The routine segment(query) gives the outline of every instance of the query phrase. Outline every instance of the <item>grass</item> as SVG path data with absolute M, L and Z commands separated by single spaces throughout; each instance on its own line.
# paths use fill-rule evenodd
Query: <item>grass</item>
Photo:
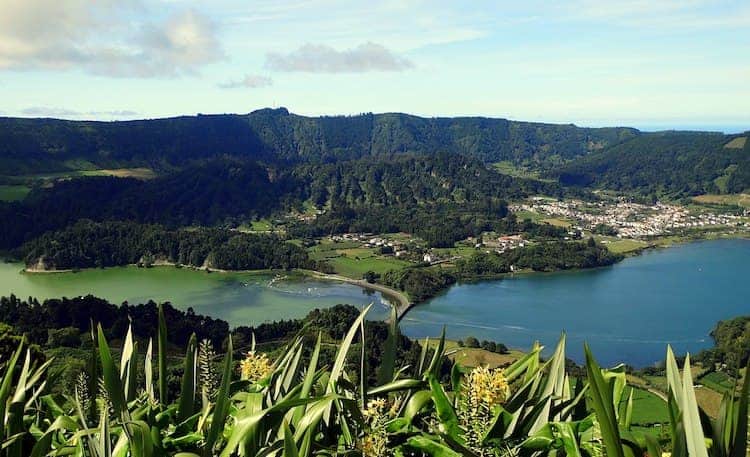
M 720 372 L 712 372 L 700 378 L 699 382 L 703 385 L 715 391 L 720 392 L 730 391 L 735 388 L 735 381 L 731 378 L 725 374 Z
M 693 196 L 693 201 L 702 204 L 708 204 L 731 205 L 741 206 L 746 208 L 750 208 L 750 194 L 727 194 L 723 195 L 713 194 L 706 194 L 694 197 Z
M 451 248 L 435 248 L 431 250 L 441 256 L 453 257 L 454 256 L 459 256 L 463 258 L 471 256 L 478 252 L 476 248 L 468 246 L 462 246 L 461 245 Z
M 519 351 L 511 351 L 507 354 L 501 354 L 492 352 L 479 348 L 462 348 L 456 347 L 455 352 L 449 355 L 449 358 L 462 366 L 467 367 L 487 366 L 491 368 L 506 367 L 524 355 Z
M 740 149 L 744 148 L 747 141 L 747 137 L 738 137 L 733 139 L 724 145 L 725 148 L 734 149 Z
M 473 368 L 479 366 L 487 366 L 490 368 L 504 367 L 514 362 L 524 356 L 524 352 L 516 350 L 511 350 L 506 354 L 501 354 L 492 352 L 479 348 L 469 348 L 459 346 L 457 341 L 453 340 L 445 340 L 445 349 L 447 357 L 452 361 L 458 363 L 463 367 Z M 432 338 L 429 343 L 429 348 L 434 349 L 438 345 L 439 338 Z
M 569 221 L 564 219 L 551 217 L 553 218 L 545 218 L 541 220 L 542 222 L 558 227 L 568 228 L 573 224 Z
M 522 220 L 529 219 L 533 222 L 538 222 L 544 220 L 545 216 L 536 212 L 530 211 L 518 211 L 514 213 L 518 220 Z
M 252 233 L 253 232 L 269 232 L 273 230 L 273 225 L 271 221 L 265 218 L 263 219 L 242 224 L 236 229 L 242 232 Z M 301 240 L 299 244 L 301 246 Z
M 16 201 L 23 200 L 30 191 L 30 187 L 23 185 L 0 185 L 0 201 Z
M 382 275 L 389 270 L 400 269 L 410 265 L 409 262 L 398 260 L 394 258 L 384 257 L 372 255 L 373 256 L 354 258 L 341 256 L 328 261 L 337 273 L 355 279 L 361 279 L 364 273 L 368 271 L 373 271 Z
M 492 166 L 494 169 L 500 173 L 511 176 L 520 178 L 535 179 L 539 180 L 540 178 L 538 172 L 514 165 L 511 161 L 500 161 L 502 162 L 493 163 Z
M 608 237 L 601 237 L 600 241 L 604 240 L 608 241 L 605 245 L 611 253 L 624 254 L 638 251 L 648 246 L 648 243 L 638 240 L 624 239 L 620 239 Z
M 625 397 L 626 400 L 630 390 L 633 390 L 633 410 L 632 423 L 635 425 L 647 426 L 659 423 L 669 423 L 669 415 L 666 403 L 656 395 L 646 390 L 637 388 L 633 388 L 628 390 Z
M 69 178 L 89 176 L 104 176 L 127 177 L 146 180 L 155 178 L 157 175 L 152 169 L 142 167 L 138 168 L 99 169 L 91 170 L 75 170 L 60 172 L 39 174 L 19 175 L 14 177 L 32 181 L 44 181 Z
M 359 242 L 332 242 L 326 240 L 308 250 L 310 257 L 314 260 L 328 262 L 333 268 L 336 273 L 354 279 L 361 279 L 364 273 L 371 271 L 382 274 L 390 270 L 403 268 L 410 265 L 410 262 L 398 259 L 392 256 L 379 255 L 376 248 L 362 248 Z
M 722 394 L 704 385 L 695 389 L 696 400 L 698 404 L 710 417 L 715 418 L 718 416 L 722 399 Z

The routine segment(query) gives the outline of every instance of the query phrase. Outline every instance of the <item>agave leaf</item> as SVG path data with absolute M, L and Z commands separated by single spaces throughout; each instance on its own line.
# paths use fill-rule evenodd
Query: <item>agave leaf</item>
M 0 437 L 5 436 L 5 415 L 16 365 L 21 353 L 23 352 L 23 340 L 19 343 L 18 347 L 4 368 L 5 372 L 0 387 Z
M 422 388 L 426 386 L 426 382 L 422 380 L 410 379 L 399 379 L 399 380 L 372 389 L 368 391 L 368 395 L 373 396 L 383 395 L 388 393 Z
M 667 346 L 666 368 L 666 372 L 669 390 L 673 392 L 675 399 L 683 399 L 682 385 L 678 367 L 675 358 L 673 351 L 670 345 Z M 681 404 L 677 403 L 678 408 L 681 408 Z
M 316 343 L 312 353 L 303 384 L 302 390 L 300 392 L 300 398 L 308 398 L 312 389 L 315 376 L 322 343 L 322 333 L 319 331 Z M 299 421 L 305 412 L 305 406 L 300 406 L 295 411 L 293 418 L 293 423 L 296 427 Z
M 513 381 L 517 378 L 525 373 L 528 369 L 534 365 L 534 360 L 538 361 L 538 357 L 541 347 L 536 345 L 532 350 L 503 370 L 503 373 L 509 383 Z
M 167 333 L 166 322 L 164 314 L 164 308 L 163 304 L 160 304 L 158 310 L 158 334 L 157 338 L 158 348 L 158 363 L 159 385 L 159 400 L 163 408 L 168 405 L 167 374 L 167 357 L 166 353 L 167 347 Z
M 433 400 L 438 418 L 445 430 L 446 434 L 458 442 L 463 444 L 463 439 L 461 436 L 461 431 L 458 423 L 458 419 L 453 407 L 437 377 L 429 374 L 428 380 L 432 393 Z
M 425 375 L 429 377 L 430 376 L 439 377 L 439 372 L 444 358 L 445 344 L 446 327 L 443 326 L 440 339 L 439 340 L 435 350 L 429 366 Z
M 747 446 L 748 424 L 748 397 L 750 394 L 750 361 L 748 361 L 748 365 L 745 372 L 744 380 L 736 410 L 734 414 L 737 418 L 734 433 L 734 439 L 729 457 L 742 457 L 746 452 Z
M 601 368 L 595 360 L 587 344 L 584 347 L 586 359 L 586 368 L 590 386 L 589 391 L 592 406 L 599 422 L 601 430 L 602 439 L 609 457 L 625 457 L 623 447 L 618 428 L 617 417 L 612 400 L 612 388 L 604 379 Z
M 145 390 L 149 398 L 152 402 L 155 401 L 155 397 L 153 381 L 153 339 L 150 338 L 149 341 L 145 357 L 144 367 L 145 385 Z
M 408 439 L 407 442 L 408 446 L 420 450 L 433 457 L 462 457 L 462 454 L 458 453 L 447 446 L 424 436 L 415 436 Z
M 207 435 L 203 451 L 204 456 L 211 456 L 213 453 L 213 449 L 221 431 L 223 430 L 229 410 L 230 404 L 229 394 L 232 376 L 233 360 L 233 348 L 231 334 L 229 336 L 222 374 L 222 378 L 215 406 L 212 415 L 211 426 Z
M 102 373 L 104 384 L 115 412 L 123 418 L 123 422 L 128 422 L 130 419 L 122 384 L 112 358 L 110 350 L 102 329 L 101 325 L 98 325 L 98 344 L 102 369 Z
M 338 349 L 334 364 L 331 371 L 328 388 L 325 393 L 329 394 L 334 391 L 335 386 L 342 374 L 346 360 L 347 354 L 355 336 L 360 329 L 360 324 L 372 306 L 370 303 L 360 314 L 351 327 Z
M 682 396 L 681 404 L 683 413 L 683 420 L 685 427 L 686 440 L 688 452 L 691 457 L 708 457 L 708 454 L 705 443 L 705 439 L 701 425 L 699 412 L 693 386 L 693 381 L 690 366 L 690 358 L 688 353 L 685 362 L 683 371 Z
M 197 348 L 197 338 L 194 332 L 190 338 L 188 344 L 184 361 L 182 381 L 181 384 L 181 391 L 178 406 L 178 420 L 183 421 L 195 413 L 195 402 L 197 390 L 196 384 Z
M 558 439 L 560 439 L 562 443 L 567 457 L 581 457 L 582 455 L 578 445 L 576 434 L 572 424 L 567 422 L 566 423 L 559 422 L 551 424 L 557 433 Z
M 620 423 L 621 427 L 627 430 L 630 429 L 632 419 L 633 405 L 633 397 L 634 389 L 631 388 L 625 408 L 625 413 L 621 415 L 620 419 Z
M 284 451 L 283 452 L 283 457 L 298 457 L 299 455 L 293 435 L 288 424 L 285 420 L 283 423 Z
M 397 341 L 399 334 L 398 321 L 396 307 L 392 305 L 388 325 L 388 334 L 384 344 L 381 364 L 377 373 L 377 381 L 378 385 L 382 385 L 392 381 L 394 379 L 394 375 L 397 345 Z
M 313 398 L 303 399 L 294 398 L 287 400 L 283 400 L 266 409 L 235 421 L 235 424 L 226 445 L 221 453 L 221 457 L 227 457 L 233 455 L 236 449 L 243 443 L 249 443 L 255 441 L 259 431 L 257 426 L 262 425 L 267 428 L 270 428 L 275 420 L 281 421 L 285 413 L 295 407 L 315 402 L 319 400 Z M 331 395 L 323 398 L 334 400 L 339 397 L 335 395 Z M 264 419 L 270 419 L 270 423 L 265 423 Z
M 361 337 L 360 352 L 360 367 L 359 376 L 360 384 L 359 388 L 360 392 L 360 406 L 363 410 L 367 404 L 367 376 L 366 353 L 366 345 L 365 320 L 360 320 L 360 333 Z
M 405 407 L 403 417 L 407 420 L 407 424 L 411 424 L 414 418 L 418 414 L 432 401 L 432 394 L 430 390 L 421 390 L 414 393 L 409 399 Z

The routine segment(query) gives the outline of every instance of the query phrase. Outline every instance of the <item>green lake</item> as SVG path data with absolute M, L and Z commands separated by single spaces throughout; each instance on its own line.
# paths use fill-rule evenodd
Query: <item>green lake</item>
M 162 267 L 149 268 L 125 267 L 86 270 L 74 273 L 57 273 L 27 274 L 22 272 L 23 265 L 16 263 L 0 263 L 0 294 L 5 295 L 12 293 L 22 298 L 33 296 L 39 298 L 71 297 L 90 294 L 104 298 L 114 303 L 128 302 L 137 303 L 153 300 L 157 302 L 171 301 L 176 307 L 184 309 L 191 307 L 198 313 L 227 320 L 232 326 L 257 324 L 264 322 L 305 316 L 312 309 L 332 306 L 339 303 L 349 303 L 360 307 L 375 302 L 372 312 L 373 318 L 384 318 L 388 313 L 388 302 L 378 293 L 372 293 L 350 284 L 318 280 L 297 275 L 285 276 L 251 273 L 209 273 L 182 268 Z

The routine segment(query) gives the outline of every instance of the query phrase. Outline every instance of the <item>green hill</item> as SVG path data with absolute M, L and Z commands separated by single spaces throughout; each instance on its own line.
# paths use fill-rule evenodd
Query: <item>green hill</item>
M 0 118 L 0 166 L 6 175 L 61 171 L 85 168 L 149 167 L 161 170 L 178 167 L 195 160 L 224 156 L 248 157 L 269 162 L 328 162 L 336 160 L 407 153 L 430 154 L 437 152 L 462 153 L 489 162 L 508 161 L 549 165 L 572 159 L 637 136 L 639 131 L 628 128 L 582 128 L 571 125 L 531 123 L 479 117 L 444 118 L 424 118 L 398 113 L 313 117 L 298 116 L 282 108 L 258 110 L 246 115 L 204 115 L 121 122 L 72 121 L 49 119 Z
M 597 153 L 578 159 L 550 174 L 565 185 L 591 186 L 624 191 L 635 191 L 645 194 L 680 196 L 689 195 L 724 193 L 739 193 L 750 189 L 750 144 L 738 139 L 747 135 L 726 135 L 715 133 L 674 132 L 661 132 L 641 135 Z

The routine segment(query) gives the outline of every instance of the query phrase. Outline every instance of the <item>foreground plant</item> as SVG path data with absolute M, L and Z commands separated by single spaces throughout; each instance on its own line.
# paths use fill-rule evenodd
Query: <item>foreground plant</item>
M 747 444 L 747 419 L 750 376 L 746 376 L 739 395 L 725 394 L 718 419 L 711 420 L 697 407 L 688 356 L 681 374 L 670 348 L 667 352 L 668 403 L 672 441 L 663 447 L 653 436 L 636 432 L 629 426 L 633 412 L 632 390 L 627 398 L 624 366 L 603 370 L 586 347 L 586 379 L 571 380 L 565 369 L 565 335 L 547 361 L 541 359 L 542 346 L 536 345 L 525 356 L 503 370 L 480 366 L 469 370 L 456 364 L 445 374 L 445 338 L 425 343 L 417 366 L 398 366 L 396 358 L 397 324 L 392 317 L 382 362 L 377 372 L 378 388 L 366 388 L 365 308 L 339 344 L 331 366 L 320 366 L 322 335 L 308 348 L 301 337 L 293 338 L 275 360 L 256 350 L 255 343 L 237 365 L 234 361 L 231 337 L 219 371 L 215 369 L 213 348 L 191 337 L 183 361 L 179 395 L 170 399 L 167 387 L 166 324 L 160 312 L 154 361 L 154 343 L 149 340 L 142 365 L 137 361 L 138 345 L 128 331 L 117 365 L 101 327 L 92 336 L 96 342 L 95 360 L 75 384 L 73 399 L 56 398 L 46 394 L 48 363 L 37 365 L 21 344 L 10 360 L 2 362 L 0 389 L 1 453 L 8 456 L 199 456 L 421 456 L 557 456 L 658 457 L 668 449 L 674 457 L 739 457 L 745 455 Z M 357 341 L 359 354 L 349 354 Z

